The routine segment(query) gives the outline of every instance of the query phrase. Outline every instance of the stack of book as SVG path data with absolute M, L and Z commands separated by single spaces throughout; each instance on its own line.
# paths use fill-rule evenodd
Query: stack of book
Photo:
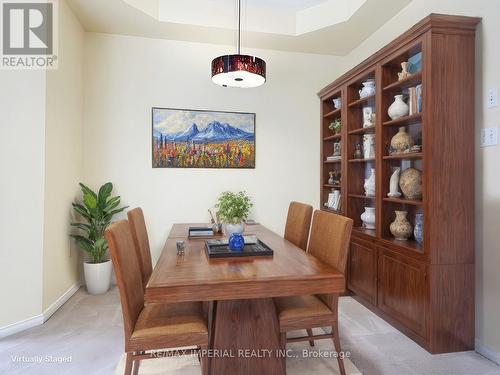
M 342 157 L 340 156 L 335 156 L 331 155 L 333 156 L 327 156 L 326 160 L 329 161 L 334 161 L 341 160 Z
M 339 211 L 341 206 L 341 194 L 339 190 L 334 190 L 329 194 L 328 198 L 327 207 L 333 210 Z
M 188 237 L 193 238 L 202 238 L 213 237 L 214 235 L 213 229 L 209 227 L 190 227 L 188 233 Z
M 408 99 L 409 111 L 409 115 L 414 115 L 412 114 L 420 113 L 422 110 L 422 85 L 420 84 L 414 87 L 410 87 L 408 90 L 409 100 Z

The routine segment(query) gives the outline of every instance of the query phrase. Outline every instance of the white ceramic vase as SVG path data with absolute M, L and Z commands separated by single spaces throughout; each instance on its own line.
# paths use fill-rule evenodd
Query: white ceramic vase
M 401 194 L 399 191 L 399 180 L 401 168 L 397 166 L 391 176 L 390 181 L 390 190 L 388 194 L 387 193 L 388 197 L 396 197 L 396 198 L 401 196 Z
M 373 134 L 365 134 L 363 137 L 363 155 L 365 159 L 375 158 L 375 135 Z
M 365 179 L 364 190 L 365 188 L 365 195 L 368 196 L 372 197 L 375 196 L 375 169 L 373 168 L 371 168 L 371 173 L 369 178 L 367 179 Z
M 340 109 L 341 107 L 341 98 L 340 97 L 336 98 L 332 99 L 332 100 L 334 104 L 335 109 Z
M 367 229 L 375 229 L 375 208 L 373 207 L 365 207 L 365 211 L 360 215 L 361 219 L 363 222 L 363 226 Z
M 409 106 L 405 103 L 403 99 L 403 95 L 395 95 L 395 99 L 388 109 L 388 114 L 391 119 L 394 120 L 401 117 L 407 116 L 409 113 Z
M 84 273 L 86 285 L 88 293 L 93 295 L 100 294 L 107 292 L 109 289 L 111 281 L 112 266 L 112 262 L 109 260 L 101 263 L 94 263 L 84 262 Z
M 226 223 L 225 226 L 225 233 L 227 237 L 229 237 L 234 233 L 238 233 L 242 234 L 244 231 L 244 224 L 245 223 L 241 222 L 237 224 Z
M 370 79 L 362 83 L 363 87 L 360 91 L 359 89 L 359 94 L 360 98 L 364 98 L 375 94 L 375 81 L 372 79 Z

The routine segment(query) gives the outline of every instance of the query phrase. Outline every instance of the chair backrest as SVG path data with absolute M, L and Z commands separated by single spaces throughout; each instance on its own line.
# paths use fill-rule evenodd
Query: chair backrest
M 145 287 L 152 273 L 152 263 L 148 235 L 143 213 L 142 209 L 138 207 L 127 212 L 127 214 L 135 248 L 141 273 L 143 286 Z
M 300 248 L 306 251 L 309 234 L 311 219 L 313 209 L 312 206 L 298 202 L 291 202 L 289 206 L 287 218 L 284 235 L 284 238 Z
M 339 271 L 345 274 L 348 253 L 353 220 L 343 216 L 317 210 L 314 213 L 310 239 L 309 240 L 308 252 L 323 262 L 335 267 Z
M 121 220 L 110 225 L 105 232 L 105 236 L 108 243 L 115 273 L 119 289 L 124 323 L 125 339 L 129 340 L 135 326 L 138 316 L 144 306 L 144 294 L 142 280 L 132 237 L 129 224 L 126 220 Z

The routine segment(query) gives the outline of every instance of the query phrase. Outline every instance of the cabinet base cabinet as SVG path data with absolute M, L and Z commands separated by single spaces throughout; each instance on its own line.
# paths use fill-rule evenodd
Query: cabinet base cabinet
M 379 258 L 378 307 L 385 312 L 406 326 L 419 335 L 425 338 L 427 335 L 426 328 L 426 324 L 427 279 L 426 267 L 425 263 L 421 262 L 401 256 L 395 253 L 379 247 Z
M 425 260 L 421 261 L 404 256 L 392 250 L 353 237 L 351 244 L 351 251 L 349 259 L 348 288 L 356 300 L 391 324 L 433 354 L 470 350 L 474 349 L 474 317 L 474 291 L 472 287 L 474 279 L 474 264 L 434 265 Z
M 358 240 L 357 242 L 351 242 L 350 248 L 348 268 L 348 289 L 360 296 L 364 298 L 372 304 L 377 305 L 377 254 L 375 246 L 372 245 L 367 242 Z

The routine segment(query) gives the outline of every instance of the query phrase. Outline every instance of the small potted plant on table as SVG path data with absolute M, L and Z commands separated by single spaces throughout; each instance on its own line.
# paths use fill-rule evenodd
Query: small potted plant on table
M 105 230 L 109 226 L 114 215 L 126 209 L 129 206 L 118 208 L 120 201 L 120 196 L 111 197 L 113 186 L 110 182 L 102 185 L 97 194 L 85 185 L 80 182 L 80 186 L 83 194 L 83 204 L 77 203 L 72 203 L 73 209 L 86 221 L 82 223 L 79 222 L 71 223 L 71 225 L 80 229 L 83 234 L 72 234 L 71 236 L 82 250 L 88 255 L 89 260 L 84 262 L 84 273 L 87 289 L 90 294 L 100 294 L 106 292 L 110 287 L 112 265 L 107 256 L 108 244 L 104 237 Z
M 243 233 L 244 229 L 244 222 L 247 218 L 253 204 L 244 191 L 237 193 L 226 191 L 219 196 L 217 206 L 219 216 L 224 224 L 226 234 L 229 238 L 232 233 Z

